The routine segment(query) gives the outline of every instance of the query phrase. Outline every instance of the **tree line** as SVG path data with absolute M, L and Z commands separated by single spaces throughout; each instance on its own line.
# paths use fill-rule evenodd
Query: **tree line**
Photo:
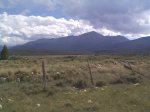
M 9 53 L 8 49 L 6 45 L 4 45 L 0 53 L 0 59 L 3 60 L 7 60 L 9 57 Z

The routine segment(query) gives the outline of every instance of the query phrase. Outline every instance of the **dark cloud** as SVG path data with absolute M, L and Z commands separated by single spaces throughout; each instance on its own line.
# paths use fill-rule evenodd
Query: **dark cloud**
M 96 28 L 102 28 L 102 27 L 115 31 L 123 33 L 131 33 L 135 34 L 148 33 L 150 32 L 150 15 L 149 17 L 150 9 L 150 1 L 148 0 L 61 0 L 63 1 L 59 2 L 63 8 L 64 11 L 68 16 L 76 18 L 81 19 L 89 20 Z

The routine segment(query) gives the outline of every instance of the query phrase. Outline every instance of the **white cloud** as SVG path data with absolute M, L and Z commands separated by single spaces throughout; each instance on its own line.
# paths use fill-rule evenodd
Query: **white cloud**
M 94 30 L 94 29 L 88 22 L 80 20 L 72 20 L 74 19 L 67 20 L 63 18 L 59 19 L 57 19 L 53 17 L 48 16 L 46 17 L 36 16 L 32 16 L 14 15 L 9 15 L 6 13 L 4 13 L 0 15 L 0 36 L 0 43 L 3 44 L 13 45 L 25 43 L 25 42 L 38 39 L 41 38 L 43 38 L 42 35 L 47 35 L 48 38 L 54 38 L 66 36 L 71 35 L 77 35 Z M 39 36 L 40 34 L 41 36 L 41 37 Z
M 10 15 L 6 13 L 0 14 L 0 44 L 6 44 L 10 46 L 20 44 L 22 44 L 32 40 L 36 40 L 44 37 L 49 38 L 55 38 L 62 37 L 70 35 L 77 35 L 88 32 L 92 31 L 96 31 L 104 35 L 123 35 L 132 39 L 134 39 L 142 36 L 146 36 L 150 35 L 149 31 L 150 27 L 150 16 L 146 15 L 147 14 L 146 11 L 144 15 L 136 21 L 140 25 L 146 29 L 147 29 L 144 34 L 143 31 L 142 31 L 138 33 L 128 32 L 130 33 L 117 31 L 110 29 L 109 29 L 106 27 L 100 27 L 96 28 L 87 21 L 83 20 L 78 20 L 70 19 L 68 20 L 63 18 L 57 19 L 51 16 L 44 17 L 40 16 L 32 16 L 14 15 Z M 144 19 L 147 18 L 146 20 Z

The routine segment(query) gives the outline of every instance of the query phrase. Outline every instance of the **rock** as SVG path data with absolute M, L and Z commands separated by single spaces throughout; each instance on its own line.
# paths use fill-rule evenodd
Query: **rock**
M 1 103 L 3 100 L 3 98 L 0 98 Z
M 40 104 L 36 104 L 37 108 L 38 107 L 42 106 Z
M 102 88 L 100 89 L 103 91 L 106 89 Z
M 9 102 L 13 102 L 15 100 L 9 99 L 8 100 Z
M 138 83 L 132 85 L 136 86 L 141 85 Z
M 84 91 L 85 92 L 87 92 L 86 88 Z
M 127 94 L 127 92 L 124 92 L 124 94 Z
M 60 72 L 56 72 L 57 75 L 60 75 Z
M 92 100 L 88 100 L 88 103 L 92 103 Z
M 2 110 L 2 105 L 0 103 L 0 110 Z

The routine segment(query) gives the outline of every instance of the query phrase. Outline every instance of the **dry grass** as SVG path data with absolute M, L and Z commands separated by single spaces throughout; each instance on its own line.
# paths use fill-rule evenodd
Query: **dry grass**
M 87 61 L 85 60 L 89 59 L 90 60 L 90 64 L 92 71 L 93 76 L 95 81 L 101 80 L 107 83 L 118 78 L 132 74 L 132 72 L 131 71 L 126 69 L 123 65 L 127 63 L 130 63 L 133 68 L 139 72 L 140 72 L 146 75 L 149 75 L 150 69 L 150 64 L 149 57 L 139 56 L 130 56 L 132 57 L 122 56 L 47 56 L 43 57 L 37 56 L 34 57 L 32 56 L 28 57 L 15 57 L 15 61 L 13 56 L 13 60 L 3 61 L 1 61 L 0 66 L 0 76 L 8 75 L 11 76 L 15 76 L 18 72 L 20 73 L 22 72 L 28 74 L 28 75 L 41 76 L 41 62 L 43 59 L 46 63 L 46 68 L 47 74 L 50 78 L 54 75 L 58 73 L 59 73 L 64 76 L 62 77 L 73 79 L 78 79 L 83 78 L 88 80 L 89 75 L 87 65 Z

